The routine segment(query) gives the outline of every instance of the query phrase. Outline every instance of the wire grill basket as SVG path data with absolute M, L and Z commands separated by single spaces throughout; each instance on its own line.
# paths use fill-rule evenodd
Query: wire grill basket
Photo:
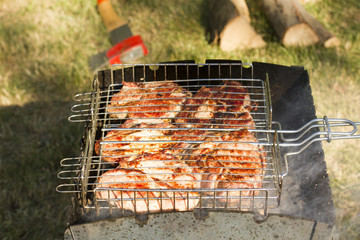
M 114 65 L 110 71 L 110 79 L 103 79 L 99 76 L 95 76 L 92 92 L 74 96 L 79 103 L 72 107 L 74 114 L 68 119 L 73 122 L 85 122 L 86 128 L 82 153 L 80 157 L 62 159 L 61 164 L 62 170 L 57 176 L 67 182 L 57 187 L 58 192 L 76 193 L 83 208 L 98 214 L 102 211 L 121 216 L 173 211 L 251 211 L 261 218 L 266 218 L 268 209 L 278 207 L 280 199 L 283 177 L 287 175 L 287 164 L 288 156 L 299 153 L 314 141 L 351 138 L 358 138 L 357 129 L 358 124 L 344 119 L 315 119 L 298 130 L 282 130 L 280 124 L 272 121 L 272 114 L 269 81 L 253 78 L 253 65 L 244 63 L 204 64 L 162 64 Z M 241 78 L 232 78 L 234 70 L 240 74 Z M 285 148 L 296 149 L 283 154 L 281 150 Z M 345 131 L 333 131 L 338 127 L 347 127 Z

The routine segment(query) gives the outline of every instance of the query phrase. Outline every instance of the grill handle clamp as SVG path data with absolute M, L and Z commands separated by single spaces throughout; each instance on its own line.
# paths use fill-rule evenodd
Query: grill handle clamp
M 285 173 L 281 173 L 281 177 L 287 176 L 288 171 L 288 157 L 290 156 L 299 154 L 303 151 L 310 145 L 315 142 L 322 141 L 327 141 L 329 144 L 332 140 L 351 139 L 360 139 L 360 134 L 358 130 L 360 126 L 360 122 L 355 122 L 345 119 L 329 118 L 325 115 L 324 118 L 320 118 L 314 119 L 310 121 L 302 127 L 296 130 L 276 130 L 280 137 L 280 141 L 279 146 L 282 148 L 301 147 L 296 151 L 288 151 L 284 154 L 285 164 Z M 338 127 L 347 128 L 351 129 L 339 131 L 335 131 Z

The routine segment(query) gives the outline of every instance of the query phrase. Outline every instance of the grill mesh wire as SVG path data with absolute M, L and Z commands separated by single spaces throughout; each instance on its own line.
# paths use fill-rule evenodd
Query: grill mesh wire
M 271 134 L 266 130 L 270 128 L 271 118 L 271 107 L 267 81 L 253 78 L 251 64 L 237 64 L 231 63 L 229 76 L 224 75 L 221 70 L 222 67 L 229 67 L 229 64 L 167 64 L 145 65 L 121 65 L 119 70 L 116 65 L 111 71 L 111 84 L 106 88 L 100 88 L 97 77 L 94 81 L 94 88 L 92 93 L 80 94 L 74 97 L 82 103 L 73 106 L 74 115 L 70 117 L 71 121 L 82 122 L 87 121 L 87 130 L 85 136 L 84 146 L 81 157 L 62 159 L 61 164 L 64 170 L 59 173 L 59 178 L 64 179 L 67 183 L 60 185 L 57 191 L 64 192 L 72 192 L 78 194 L 84 208 L 96 210 L 107 209 L 111 212 L 120 210 L 124 215 L 131 214 L 141 211 L 152 212 L 151 205 L 157 202 L 159 211 L 188 211 L 193 209 L 189 206 L 195 205 L 196 209 L 243 211 L 259 211 L 263 214 L 267 213 L 268 208 L 274 208 L 278 207 L 281 184 L 281 170 L 279 146 L 276 134 Z M 221 85 L 227 80 L 239 82 L 247 89 L 253 108 L 250 112 L 256 126 L 248 130 L 255 134 L 258 142 L 249 144 L 261 146 L 258 151 L 264 152 L 261 176 L 256 180 L 261 184 L 251 188 L 234 188 L 230 189 L 218 188 L 214 189 L 198 187 L 194 189 L 165 189 L 159 187 L 155 189 L 129 189 L 121 187 L 113 188 L 99 187 L 98 180 L 102 174 L 114 168 L 112 164 L 104 161 L 104 150 L 109 150 L 106 146 L 106 136 L 111 131 L 124 131 L 129 130 L 120 125 L 124 122 L 109 117 L 112 96 L 124 87 L 114 77 L 114 71 L 120 71 L 121 79 L 127 82 L 145 82 L 149 79 L 153 80 L 157 78 L 158 71 L 149 70 L 150 68 L 155 69 L 164 68 L 164 79 L 175 83 L 194 95 L 203 86 L 210 88 Z M 199 69 L 208 67 L 208 78 L 189 79 L 185 71 L 193 67 Z M 206 124 L 201 127 L 214 134 L 221 133 L 230 134 L 237 129 L 222 125 L 215 125 L 216 129 L 209 130 Z M 231 70 L 242 71 L 246 68 L 250 73 L 250 78 L 231 78 Z M 99 157 L 94 152 L 95 143 L 100 137 L 104 141 L 100 142 L 101 148 Z M 171 122 L 176 127 L 170 131 L 185 129 L 181 124 L 174 124 L 174 117 Z M 211 73 L 211 67 L 220 69 L 218 77 Z M 132 213 L 126 212 L 125 207 L 130 202 Z M 201 144 L 205 141 L 184 141 L 193 144 Z M 136 139 L 131 139 L 128 143 L 133 144 Z M 137 70 L 143 68 L 142 75 Z M 232 126 L 242 128 L 249 126 Z M 202 176 L 206 173 L 197 173 Z M 101 195 L 101 199 L 95 197 Z M 113 183 L 112 179 L 107 181 Z M 182 69 L 181 74 L 178 68 Z

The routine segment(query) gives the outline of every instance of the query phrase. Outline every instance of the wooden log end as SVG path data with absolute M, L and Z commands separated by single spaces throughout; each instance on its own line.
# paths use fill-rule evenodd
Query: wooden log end
M 305 23 L 301 23 L 292 26 L 286 30 L 282 38 L 282 43 L 286 46 L 307 46 L 315 44 L 319 42 L 319 39 L 317 35 L 309 25 Z
M 299 1 L 301 4 L 314 3 L 318 2 L 320 0 L 299 0 Z
M 340 46 L 340 41 L 337 37 L 333 36 L 334 37 L 331 37 L 325 41 L 324 40 L 324 44 L 323 42 L 324 47 L 329 48 L 336 47 Z
M 249 23 L 250 23 L 251 19 L 250 20 L 250 15 L 248 7 L 245 0 L 231 0 L 231 1 L 234 5 L 239 14 L 237 15 L 242 16 L 244 16 Z
M 245 17 L 239 16 L 230 20 L 228 24 L 225 27 L 220 35 L 220 48 L 224 51 L 232 51 L 236 49 L 241 49 L 260 48 L 266 46 L 266 43 L 259 34 L 256 33 L 256 32 L 250 24 Z

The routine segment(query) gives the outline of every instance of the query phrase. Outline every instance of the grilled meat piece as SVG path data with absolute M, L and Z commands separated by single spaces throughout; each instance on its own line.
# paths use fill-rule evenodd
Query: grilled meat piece
M 106 172 L 98 178 L 98 183 L 95 191 L 97 200 L 110 200 L 110 203 L 120 208 L 136 212 L 147 212 L 148 208 L 150 211 L 159 208 L 160 202 L 159 198 L 160 196 L 160 191 L 131 191 L 131 189 L 157 189 L 160 187 L 152 179 L 139 170 L 129 170 L 117 168 Z M 129 191 L 122 191 L 119 189 L 129 189 Z M 166 202 L 164 200 L 163 205 L 167 206 Z M 152 200 L 147 201 L 147 197 Z
M 205 130 L 195 129 L 191 129 L 179 130 L 180 129 L 173 131 L 170 132 L 172 140 L 175 142 L 171 147 L 171 149 L 166 149 L 166 152 L 174 155 L 178 157 L 178 159 L 182 160 L 187 158 L 187 156 L 191 155 L 193 150 L 198 144 L 199 143 L 204 140 L 209 133 L 209 131 Z
M 142 88 L 139 88 L 138 84 L 133 82 L 124 82 L 121 84 L 123 84 L 122 88 L 119 93 L 114 94 L 110 101 L 110 105 L 106 106 L 106 111 L 111 114 L 109 115 L 112 117 L 122 119 L 126 118 L 128 114 L 128 110 L 127 106 L 135 101 L 139 100 L 144 92 Z
M 135 168 L 142 171 L 150 176 L 150 177 L 158 179 L 165 182 L 172 179 L 176 174 L 191 174 L 192 172 L 191 168 L 182 161 L 181 161 L 173 155 L 168 153 L 164 153 L 164 151 L 158 153 L 144 154 L 138 157 L 131 161 L 122 164 L 121 168 Z
M 253 128 L 255 125 L 252 117 L 250 111 L 252 108 L 249 94 L 246 88 L 236 81 L 226 81 L 223 86 L 210 87 L 203 87 L 196 93 L 194 97 L 186 100 L 183 110 L 177 117 L 175 123 L 182 125 L 183 127 L 194 128 Z
M 193 166 L 199 166 L 199 171 L 203 171 L 202 188 L 212 189 L 221 188 L 228 189 L 237 188 L 246 189 L 261 188 L 261 182 L 264 171 L 264 164 L 266 155 L 262 146 L 258 145 L 255 135 L 246 130 L 241 130 L 228 133 L 217 133 L 204 139 L 204 143 L 200 144 L 194 149 L 192 158 Z M 249 196 L 254 193 L 250 190 L 248 191 L 242 191 L 242 196 Z M 227 192 L 217 192 L 217 196 L 225 196 Z M 239 196 L 239 191 L 232 191 L 238 198 Z
M 167 176 L 168 182 L 162 182 L 157 178 L 136 169 L 131 170 L 118 168 L 106 172 L 98 178 L 97 188 L 95 190 L 97 199 L 106 201 L 110 200 L 111 203 L 120 208 L 132 211 L 138 213 L 156 212 L 167 211 L 190 211 L 198 204 L 198 192 L 183 192 L 175 191 L 173 195 L 172 189 L 189 189 L 196 188 L 196 178 L 189 174 L 183 174 Z M 135 191 L 131 189 L 137 189 Z
M 131 161 L 143 154 L 148 153 L 156 153 L 161 151 L 171 145 L 171 136 L 168 135 L 170 131 L 174 126 L 168 123 L 152 124 L 140 123 L 142 124 L 125 124 L 120 125 L 119 129 L 109 131 L 105 136 L 105 137 L 96 142 L 95 147 L 95 151 L 97 155 L 102 156 L 102 160 L 108 162 L 116 163 L 116 162 L 120 163 L 126 161 Z
M 157 153 L 155 154 L 146 154 L 130 162 L 128 162 L 127 167 L 134 169 L 140 170 L 146 174 L 151 178 L 158 184 L 166 189 L 192 189 L 200 187 L 201 176 L 202 175 L 192 171 L 195 170 L 182 161 L 178 160 L 174 155 L 167 153 Z M 198 193 L 194 192 L 187 192 L 175 191 L 175 197 L 176 201 L 175 203 L 176 207 L 182 211 L 185 211 L 187 208 L 187 196 L 189 193 L 189 205 L 192 209 L 197 205 L 198 199 Z
M 213 195 L 219 202 L 238 203 L 240 196 L 249 196 L 258 194 L 257 189 L 261 188 L 266 154 L 254 135 L 246 129 L 254 128 L 255 124 L 250 113 L 252 109 L 249 93 L 246 88 L 236 81 L 226 81 L 223 86 L 209 87 L 202 87 L 193 98 L 188 98 L 192 95 L 172 82 L 130 83 L 125 83 L 121 91 L 112 98 L 112 102 L 107 109 L 113 117 L 124 118 L 128 117 L 124 124 L 120 125 L 120 129 L 110 131 L 94 145 L 96 153 L 101 156 L 103 161 L 119 163 L 119 167 L 113 170 L 108 171 L 98 178 L 96 193 L 97 199 L 107 201 L 110 196 L 111 203 L 121 208 L 139 213 L 169 211 L 185 211 L 194 209 L 199 200 L 199 193 L 195 190 L 199 188 L 210 190 L 204 194 Z M 186 127 L 191 129 L 175 129 L 175 125 L 168 123 L 173 119 L 178 128 Z M 230 128 L 226 132 L 219 128 Z M 215 189 L 224 189 L 220 191 L 210 191 Z
M 128 117 L 127 123 L 156 123 L 169 122 L 181 111 L 182 105 L 185 102 L 186 98 L 191 96 L 191 93 L 187 91 L 173 82 L 162 82 L 131 83 L 123 82 L 123 88 L 112 97 L 110 105 L 106 108 L 111 117 L 122 119 Z

